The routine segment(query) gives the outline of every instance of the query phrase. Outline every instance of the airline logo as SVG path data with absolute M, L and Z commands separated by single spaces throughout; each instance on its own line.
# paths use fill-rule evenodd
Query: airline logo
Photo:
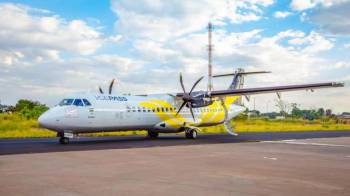
M 97 95 L 95 96 L 96 100 L 109 101 L 127 101 L 127 98 L 122 96 L 118 96 L 102 95 Z

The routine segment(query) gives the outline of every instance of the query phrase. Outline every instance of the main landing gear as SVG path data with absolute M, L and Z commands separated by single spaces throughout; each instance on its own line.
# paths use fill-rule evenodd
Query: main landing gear
M 159 134 L 158 132 L 150 131 L 148 131 L 148 136 L 149 138 L 154 139 L 158 138 Z
M 191 128 L 187 128 L 185 131 L 185 135 L 187 139 L 196 139 L 198 134 L 196 130 Z

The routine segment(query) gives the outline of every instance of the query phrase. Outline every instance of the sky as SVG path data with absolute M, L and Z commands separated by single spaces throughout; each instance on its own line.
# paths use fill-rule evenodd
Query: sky
M 66 94 L 77 92 L 96 92 L 99 85 L 106 90 L 110 81 L 116 77 L 117 83 L 113 92 L 134 94 L 180 92 L 179 72 L 183 72 L 185 85 L 189 89 L 195 80 L 207 73 L 207 25 L 210 20 L 214 24 L 213 37 L 213 74 L 231 73 L 239 67 L 249 71 L 261 70 L 272 71 L 272 74 L 245 77 L 245 87 L 254 87 L 336 81 L 345 83 L 346 87 L 342 88 L 282 93 L 282 99 L 288 103 L 297 103 L 301 108 L 312 109 L 322 107 L 331 109 L 337 113 L 350 110 L 350 11 L 350 0 L 222 0 L 218 1 L 206 0 L 189 1 L 185 0 L 140 0 L 136 1 L 120 0 L 103 1 L 83 0 L 68 1 L 64 0 L 22 0 L 0 1 L 0 99 L 2 104 L 15 104 L 18 99 L 32 99 L 54 107 Z M 277 96 L 273 94 L 252 96 L 250 101 L 245 101 L 245 105 L 251 109 L 258 109 L 264 112 L 278 110 L 275 106 Z M 232 78 L 223 78 L 213 80 L 214 89 L 227 89 Z M 204 79 L 196 90 L 205 90 L 207 83 Z

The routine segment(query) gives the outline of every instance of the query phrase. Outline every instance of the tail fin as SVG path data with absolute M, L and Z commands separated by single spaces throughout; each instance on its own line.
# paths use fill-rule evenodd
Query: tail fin
M 238 68 L 236 72 L 235 70 L 235 73 L 223 74 L 217 75 L 213 75 L 213 77 L 219 77 L 234 76 L 234 77 L 231 84 L 230 85 L 229 89 L 238 89 L 243 87 L 244 81 L 244 76 L 247 75 L 259 74 L 272 73 L 268 71 L 261 71 L 245 72 L 244 69 L 240 68 Z
M 244 76 L 247 75 L 259 74 L 272 73 L 267 71 L 263 71 L 245 72 L 243 68 L 239 68 L 233 73 L 216 75 L 212 76 L 215 77 L 219 77 L 234 76 L 232 81 L 229 87 L 229 89 L 238 89 L 243 88 L 244 82 Z M 236 99 L 235 104 L 242 105 L 242 97 L 238 97 L 240 98 Z M 247 99 L 249 98 L 247 97 L 246 97 Z

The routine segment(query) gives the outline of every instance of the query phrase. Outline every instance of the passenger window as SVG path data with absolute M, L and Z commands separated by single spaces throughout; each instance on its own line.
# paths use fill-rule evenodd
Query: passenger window
M 78 106 L 84 106 L 84 105 L 81 99 L 75 99 L 73 105 Z
M 168 108 L 165 108 L 166 112 L 168 112 Z
M 161 111 L 164 112 L 164 108 L 161 108 Z
M 85 106 L 91 106 L 91 104 L 87 99 L 83 99 L 83 102 Z
M 160 112 L 160 108 L 157 108 L 157 112 Z

